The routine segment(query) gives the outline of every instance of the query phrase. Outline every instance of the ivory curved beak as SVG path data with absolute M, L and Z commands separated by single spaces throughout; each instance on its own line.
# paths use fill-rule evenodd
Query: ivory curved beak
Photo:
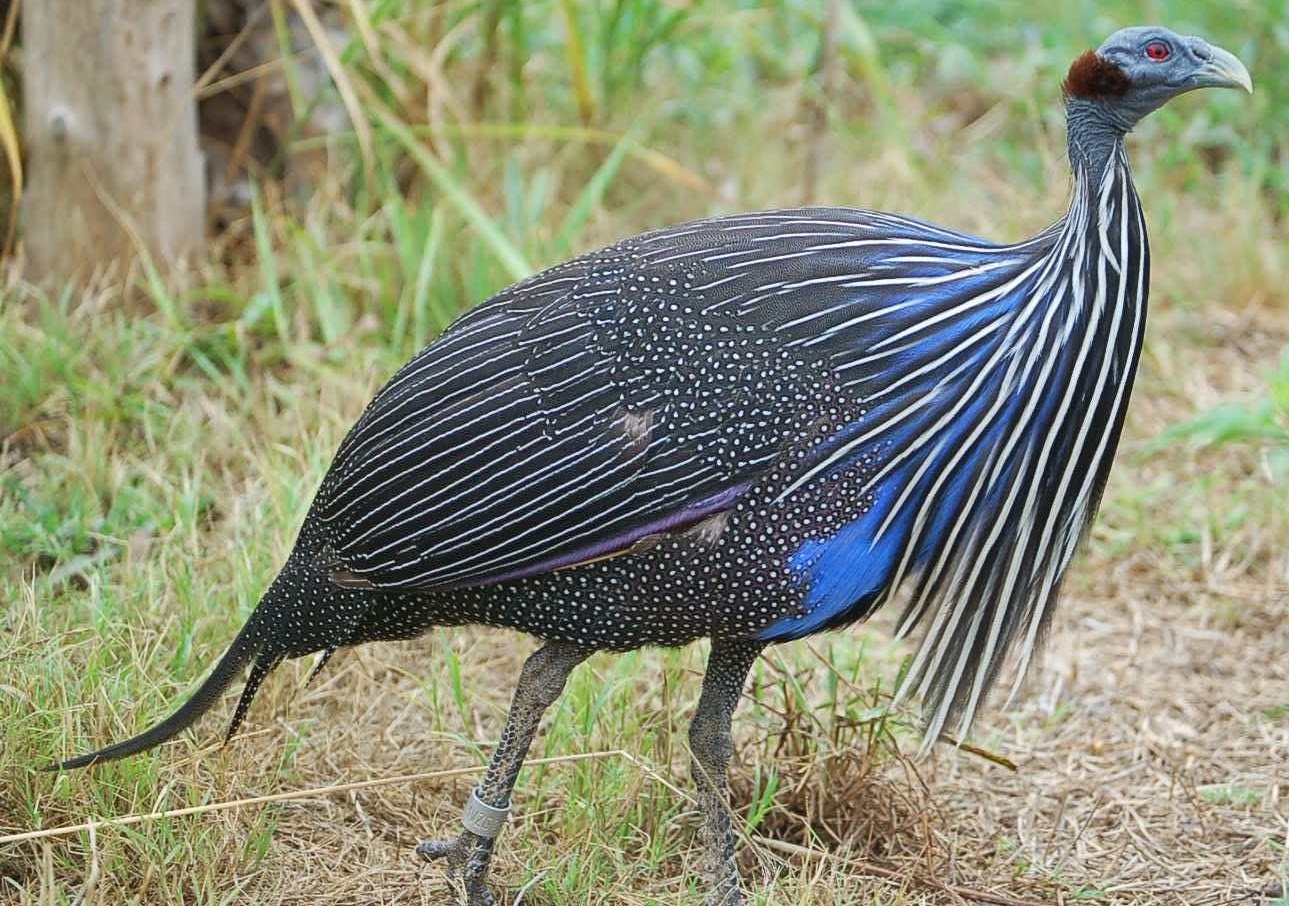
M 1254 90 L 1250 74 L 1244 64 L 1233 54 L 1217 46 L 1210 46 L 1211 57 L 1194 77 L 1194 88 L 1207 87 L 1240 88 L 1250 93 Z

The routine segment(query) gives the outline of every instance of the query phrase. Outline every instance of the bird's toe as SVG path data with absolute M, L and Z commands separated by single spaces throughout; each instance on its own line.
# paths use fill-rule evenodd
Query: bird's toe
M 466 906 L 496 906 L 497 902 L 495 895 L 485 886 L 481 885 L 467 885 L 466 892 Z
M 455 839 L 451 840 L 432 840 L 424 841 L 417 845 L 415 849 L 416 854 L 428 861 L 436 861 L 445 857 L 452 861 L 456 861 L 452 857 L 461 851 L 460 840 Z

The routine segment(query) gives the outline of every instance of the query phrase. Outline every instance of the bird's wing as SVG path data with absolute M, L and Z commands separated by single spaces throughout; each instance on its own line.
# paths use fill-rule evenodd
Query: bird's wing
M 850 291 L 838 275 L 853 276 L 857 261 L 901 230 L 922 235 L 929 227 L 864 212 L 829 209 L 739 216 L 685 225 L 619 243 L 522 281 L 472 311 L 404 367 L 376 397 L 340 448 L 314 508 L 325 526 L 337 581 L 393 589 L 433 589 L 497 583 L 623 553 L 645 538 L 686 528 L 731 506 L 802 432 L 801 420 L 829 368 L 821 353 L 783 342 L 775 331 L 809 307 L 840 308 Z M 818 284 L 805 293 L 785 290 L 801 280 Z
M 377 587 L 425 589 L 496 583 L 621 553 L 647 537 L 680 530 L 731 507 L 787 443 L 794 408 L 783 401 L 785 386 L 805 379 L 803 361 L 768 342 L 765 325 L 729 307 L 747 278 L 732 279 L 716 257 L 741 238 L 701 223 L 622 242 L 525 280 L 474 310 L 404 367 L 373 401 L 340 449 L 315 509 L 326 527 L 336 568 L 345 580 Z

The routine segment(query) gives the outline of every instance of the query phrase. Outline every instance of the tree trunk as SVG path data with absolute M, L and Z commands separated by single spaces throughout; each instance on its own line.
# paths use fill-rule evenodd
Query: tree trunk
M 140 243 L 157 262 L 171 263 L 200 245 L 204 232 L 204 173 L 197 142 L 196 105 L 193 93 L 195 57 L 195 2 L 188 0 L 37 0 L 23 4 L 22 14 L 25 126 L 29 180 L 24 196 L 24 236 L 28 274 L 32 280 L 62 282 L 87 276 L 102 264 L 135 257 Z

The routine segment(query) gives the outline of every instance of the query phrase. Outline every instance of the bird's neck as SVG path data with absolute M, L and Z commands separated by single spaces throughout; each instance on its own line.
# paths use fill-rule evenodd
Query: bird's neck
M 1085 177 L 1091 180 L 1091 187 L 1094 193 L 1104 178 L 1111 161 L 1122 153 L 1125 136 L 1133 125 L 1122 117 L 1115 108 L 1100 102 L 1074 98 L 1066 101 L 1069 157 L 1077 178 Z

